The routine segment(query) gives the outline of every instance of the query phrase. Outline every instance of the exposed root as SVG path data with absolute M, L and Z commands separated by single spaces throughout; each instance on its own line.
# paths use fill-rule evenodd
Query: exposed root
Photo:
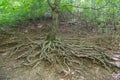
M 31 49 L 30 54 L 26 57 L 27 63 L 24 64 L 27 65 L 32 65 L 33 64 L 44 60 L 49 62 L 52 63 L 58 63 L 63 64 L 60 62 L 63 62 L 66 66 L 67 62 L 68 61 L 72 58 L 72 54 L 76 54 L 75 53 L 73 50 L 69 49 L 68 45 L 63 43 L 59 41 L 42 41 L 41 43 L 37 44 L 36 48 L 34 45 Z M 35 54 L 34 51 L 34 50 L 38 48 L 39 46 L 39 52 L 38 50 Z
M 43 40 L 35 41 L 29 38 L 27 38 L 27 40 L 19 42 L 17 42 L 17 45 L 9 49 L 10 51 L 10 56 L 12 56 L 16 54 L 17 55 L 16 59 L 24 58 L 25 60 L 26 61 L 22 64 L 29 66 L 36 66 L 42 61 L 46 61 L 50 63 L 56 63 L 68 66 L 70 62 L 71 63 L 75 63 L 80 64 L 80 63 L 79 59 L 82 58 L 86 58 L 98 63 L 100 63 L 107 69 L 109 69 L 110 63 L 109 65 L 109 60 L 111 60 L 111 58 L 105 51 L 105 50 L 100 47 L 95 46 L 89 47 L 91 46 L 84 46 L 77 44 L 79 45 L 75 44 L 68 44 L 63 42 L 59 40 L 51 41 Z
M 17 55 L 16 59 L 25 58 L 25 62 L 24 65 L 31 65 L 40 63 L 42 61 L 48 61 L 50 63 L 58 63 L 62 64 L 61 61 L 61 59 L 63 63 L 66 64 L 67 64 L 66 62 L 72 58 L 72 54 L 76 54 L 75 53 L 72 49 L 73 48 L 69 49 L 71 48 L 67 46 L 70 46 L 58 40 L 52 41 L 42 40 L 38 41 L 34 41 L 29 38 L 26 39 L 28 40 L 21 42 L 17 42 L 17 45 L 11 48 L 3 50 L 1 51 L 10 51 L 10 55 L 9 55 L 10 57 L 16 54 Z

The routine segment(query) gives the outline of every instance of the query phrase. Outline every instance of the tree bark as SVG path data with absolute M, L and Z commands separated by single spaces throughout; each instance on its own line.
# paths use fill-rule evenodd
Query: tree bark
M 60 1 L 62 0 L 55 0 L 53 4 L 50 0 L 46 0 L 48 1 L 48 5 L 49 5 L 52 11 L 53 17 L 53 25 L 51 26 L 51 30 L 47 36 L 47 38 L 46 39 L 51 41 L 56 40 L 56 35 L 59 25 L 59 18 L 58 20 L 59 13 L 59 9 Z

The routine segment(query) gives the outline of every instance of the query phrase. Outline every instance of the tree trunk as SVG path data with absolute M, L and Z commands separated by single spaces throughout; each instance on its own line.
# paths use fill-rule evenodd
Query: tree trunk
M 59 24 L 58 21 L 59 23 L 58 19 L 58 15 L 60 14 L 53 12 L 53 25 L 51 26 L 51 30 L 47 36 L 47 40 L 52 40 L 50 41 L 56 40 L 56 35 L 58 28 Z
M 51 30 L 47 36 L 47 38 L 46 39 L 51 41 L 56 40 L 56 35 L 59 25 L 59 18 L 58 20 L 59 12 L 59 8 L 60 0 L 55 0 L 54 4 L 51 3 L 50 0 L 47 0 L 50 7 L 51 7 L 53 15 L 53 25 L 51 26 Z

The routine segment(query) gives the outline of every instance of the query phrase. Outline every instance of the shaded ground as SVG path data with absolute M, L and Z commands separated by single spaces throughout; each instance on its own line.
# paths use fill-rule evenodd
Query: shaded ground
M 75 66 L 74 64 L 74 68 L 69 69 L 67 68 L 63 68 L 58 65 L 50 66 L 45 66 L 42 64 L 39 65 L 39 67 L 37 67 L 33 69 L 32 69 L 28 67 L 24 67 L 20 68 L 19 66 L 20 66 L 18 62 L 17 63 L 13 61 L 9 61 L 9 63 L 6 63 L 3 68 L 1 68 L 2 70 L 1 71 L 5 70 L 4 71 L 3 73 L 0 73 L 4 76 L 1 76 L 1 80 L 114 80 L 111 75 L 111 72 L 109 72 L 101 67 L 97 65 L 90 63 L 87 61 L 82 60 L 81 63 L 81 65 L 77 65 Z
M 55 64 L 51 65 L 46 63 L 47 62 L 43 62 L 38 66 L 34 68 L 23 66 L 20 64 L 24 61 L 22 60 L 16 60 L 14 57 L 14 55 L 12 58 L 8 58 L 8 54 L 1 51 L 0 54 L 0 80 L 119 80 L 119 78 L 115 78 L 112 76 L 113 72 L 119 72 L 119 69 L 114 68 L 116 69 L 111 68 L 110 71 L 106 70 L 102 65 L 98 64 L 95 63 L 97 62 L 92 62 L 83 58 L 83 59 L 80 60 L 80 64 L 70 64 L 69 63 L 70 67 L 64 66 L 58 65 L 60 64 Z M 77 44 L 90 46 L 93 45 L 99 46 L 104 48 L 108 48 L 108 50 L 107 52 L 111 54 L 111 53 L 115 53 L 120 54 L 120 49 L 119 42 L 120 38 L 119 35 L 100 34 L 92 33 L 91 34 L 84 31 L 80 31 L 79 28 L 63 27 L 63 26 L 59 29 L 58 33 L 58 37 L 67 42 L 76 42 Z M 31 24 L 25 28 L 17 28 L 17 31 L 16 29 L 9 33 L 11 33 L 12 34 L 1 33 L 0 37 L 0 41 L 2 45 L 1 47 L 0 45 L 0 50 L 4 49 L 8 47 L 14 46 L 16 44 L 12 44 L 4 45 L 4 43 L 10 43 L 8 42 L 16 39 L 20 39 L 25 40 L 26 36 L 36 40 L 36 39 L 39 40 L 40 38 L 44 38 L 44 37 L 47 33 L 49 30 L 49 24 L 43 26 L 43 24 L 37 24 L 36 28 L 35 26 Z

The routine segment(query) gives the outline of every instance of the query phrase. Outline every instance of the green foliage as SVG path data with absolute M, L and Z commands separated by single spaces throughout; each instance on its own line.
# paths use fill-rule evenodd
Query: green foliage
M 69 12 L 75 13 L 81 10 L 79 14 L 81 17 L 80 16 L 81 21 L 89 21 L 93 23 L 102 22 L 114 21 L 116 23 L 120 24 L 120 19 L 119 14 L 120 16 L 120 9 L 119 11 L 120 4 L 119 0 L 61 0 L 61 2 L 59 10 L 62 14 L 65 14 Z M 47 3 L 47 0 L 0 0 L 0 26 L 4 26 L 9 25 L 7 26 L 12 26 L 16 25 L 16 24 L 26 20 L 31 19 L 36 20 L 34 19 L 38 18 L 42 17 L 45 13 L 46 12 L 51 12 L 50 8 Z M 52 0 L 53 2 L 55 1 L 53 0 Z M 68 14 L 67 16 L 69 16 Z
M 44 2 L 46 1 L 35 0 L 37 1 L 31 0 L 1 0 L 0 3 L 0 26 L 4 26 L 8 25 L 10 26 L 14 26 L 15 24 L 28 19 L 32 19 L 38 17 L 43 14 L 46 10 L 46 8 L 49 6 L 45 6 L 45 4 L 48 5 Z
M 0 3 L 0 26 L 12 26 L 16 25 L 16 24 L 26 20 L 31 19 L 36 20 L 34 19 L 38 18 L 42 17 L 45 13 L 46 12 L 51 12 L 50 9 L 50 8 L 47 3 L 47 0 L 1 0 Z M 69 4 L 72 3 L 72 0 L 63 0 L 61 3 L 60 7 L 60 11 L 64 11 L 63 12 L 67 9 L 72 10 L 73 7 L 69 6 L 64 7 L 65 4 Z

